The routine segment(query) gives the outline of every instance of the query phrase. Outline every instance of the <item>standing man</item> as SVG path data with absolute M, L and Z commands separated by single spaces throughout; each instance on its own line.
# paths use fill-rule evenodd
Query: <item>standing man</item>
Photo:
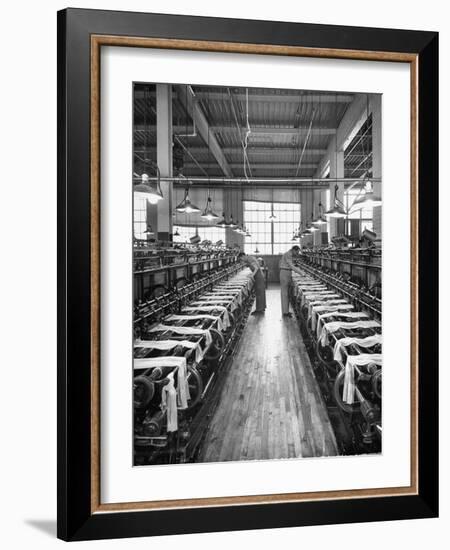
M 289 311 L 289 289 L 292 282 L 292 271 L 302 274 L 301 270 L 293 264 L 293 260 L 300 256 L 300 247 L 295 244 L 292 248 L 282 255 L 279 263 L 280 275 L 281 297 L 281 304 L 283 317 L 291 317 L 291 313 Z
M 258 261 L 255 257 L 247 255 L 242 251 L 237 257 L 252 271 L 255 285 L 255 290 L 256 300 L 255 309 L 252 313 L 252 315 L 263 315 L 266 308 L 265 279 L 260 265 Z

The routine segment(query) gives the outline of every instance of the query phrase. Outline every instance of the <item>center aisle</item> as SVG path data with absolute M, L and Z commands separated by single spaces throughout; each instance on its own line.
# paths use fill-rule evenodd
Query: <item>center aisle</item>
M 267 305 L 265 316 L 250 316 L 241 338 L 240 343 L 235 355 L 198 461 L 203 462 L 213 462 L 281 458 L 332 456 L 338 454 L 334 433 L 311 366 L 295 317 L 283 319 L 281 315 L 280 294 L 279 287 L 273 286 L 266 291 Z

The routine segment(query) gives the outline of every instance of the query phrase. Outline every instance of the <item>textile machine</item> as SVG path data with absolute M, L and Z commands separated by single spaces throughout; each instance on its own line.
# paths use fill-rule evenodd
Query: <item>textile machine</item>
M 198 449 L 217 401 L 219 388 L 253 302 L 253 280 L 249 269 L 243 268 L 229 252 L 202 251 L 160 255 L 158 262 L 164 262 L 165 270 L 161 266 L 154 268 L 154 273 L 164 273 L 167 281 L 175 284 L 149 299 L 140 300 L 135 304 L 134 327 L 134 448 L 136 465 L 192 461 Z M 178 285 L 172 275 L 181 265 L 187 274 L 193 265 L 201 265 L 198 277 L 191 277 Z
M 337 432 L 347 432 L 341 443 L 343 454 L 381 451 L 382 368 L 381 298 L 377 291 L 353 280 L 347 271 L 334 270 L 324 262 L 326 254 L 310 252 L 304 255 L 299 266 L 304 274 L 294 274 L 291 301 L 309 350 L 331 419 Z

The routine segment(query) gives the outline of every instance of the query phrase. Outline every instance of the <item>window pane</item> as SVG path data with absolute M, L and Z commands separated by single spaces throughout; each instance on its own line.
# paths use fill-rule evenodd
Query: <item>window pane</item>
M 292 245 L 292 236 L 300 224 L 301 216 L 301 205 L 297 203 L 260 202 L 244 201 L 244 223 L 248 228 L 253 237 L 246 238 L 244 248 L 247 253 L 255 254 L 256 247 L 260 254 L 278 254 L 283 253 L 289 249 Z M 274 221 L 269 220 L 269 215 L 273 210 L 275 217 Z
M 134 196 L 134 208 L 133 217 L 134 221 L 133 225 L 134 233 L 134 237 L 137 239 L 142 239 L 146 240 L 148 234 L 144 232 L 147 230 L 147 200 L 144 198 Z

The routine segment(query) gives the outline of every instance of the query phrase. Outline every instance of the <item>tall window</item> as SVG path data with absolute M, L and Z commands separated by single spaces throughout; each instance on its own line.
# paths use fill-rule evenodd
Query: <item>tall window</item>
M 134 238 L 147 240 L 147 233 L 144 232 L 147 230 L 147 201 L 145 198 L 139 197 L 134 196 L 134 215 L 133 219 L 134 231 Z
M 216 242 L 221 240 L 225 245 L 225 229 L 213 226 L 200 226 L 198 229 L 198 234 L 201 240 L 201 241 L 208 240 L 215 244 Z M 190 237 L 195 236 L 196 232 L 196 227 L 173 225 L 173 242 L 178 243 L 183 243 L 190 242 Z M 174 235 L 177 231 L 180 235 Z
M 246 253 L 252 254 L 256 253 L 269 255 L 285 253 L 292 245 L 292 236 L 299 225 L 301 220 L 301 207 L 299 203 L 287 203 L 248 201 L 244 201 L 244 224 L 251 234 L 251 238 L 245 238 L 245 244 L 244 249 Z M 272 214 L 274 216 L 273 220 L 269 219 Z
M 362 208 L 350 213 L 346 221 L 345 233 L 356 237 L 360 235 L 364 229 L 373 230 L 373 207 L 368 208 Z M 354 188 L 345 192 L 344 196 L 345 202 L 345 207 L 347 211 L 352 205 L 359 193 L 359 188 Z
M 243 205 L 244 211 L 244 223 L 252 237 L 246 237 L 244 243 L 244 251 L 249 254 L 259 253 L 262 254 L 272 254 L 272 234 L 271 221 L 269 220 L 272 210 L 272 202 L 244 201 Z

